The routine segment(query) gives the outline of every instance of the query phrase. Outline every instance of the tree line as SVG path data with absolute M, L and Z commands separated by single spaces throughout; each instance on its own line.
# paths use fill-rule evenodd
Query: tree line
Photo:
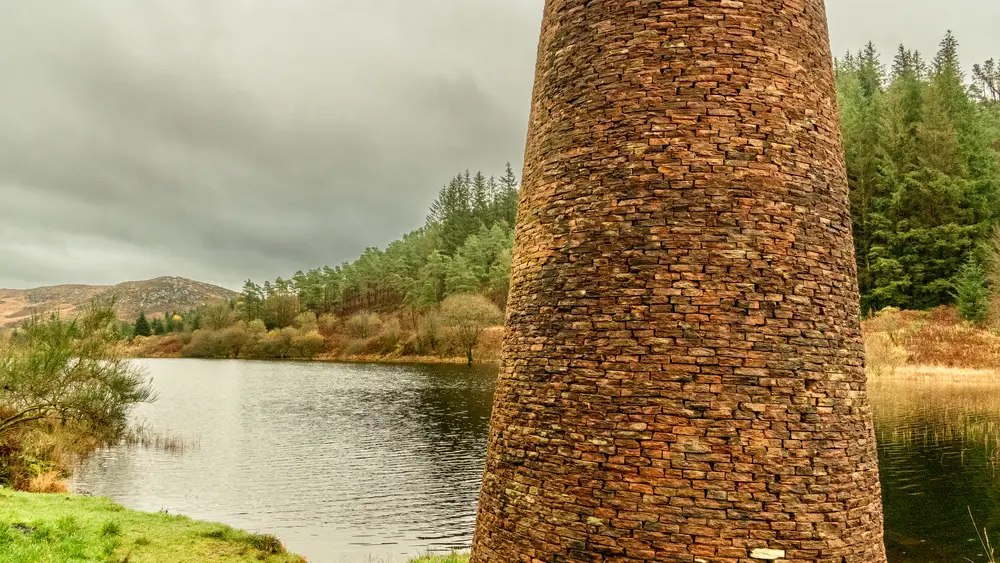
M 949 31 L 933 58 L 928 60 L 919 52 L 900 46 L 888 68 L 872 44 L 836 61 L 837 92 L 842 118 L 862 307 L 866 315 L 888 307 L 904 309 L 926 309 L 957 303 L 973 317 L 981 317 L 991 261 L 993 232 L 1000 212 L 1000 104 L 1000 71 L 994 59 L 974 66 L 970 83 L 961 65 L 958 41 Z

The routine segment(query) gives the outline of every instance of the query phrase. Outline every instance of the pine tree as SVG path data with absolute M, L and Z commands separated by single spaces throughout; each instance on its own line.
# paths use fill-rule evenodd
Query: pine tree
M 152 331 L 154 335 L 162 335 L 166 333 L 166 327 L 163 319 L 157 317 L 152 321 L 151 325 Z
M 888 225 L 886 216 L 894 186 L 894 170 L 889 153 L 888 136 L 888 115 L 885 97 L 885 73 L 873 44 L 869 43 L 856 57 L 850 54 L 837 64 L 838 99 L 842 110 L 842 124 L 847 162 L 847 166 L 859 278 L 862 295 L 862 307 L 864 311 L 879 310 L 885 305 L 878 296 L 878 287 L 888 282 L 879 273 L 877 261 L 885 242 Z
M 505 173 L 501 178 L 499 182 L 499 193 L 494 201 L 494 205 L 496 209 L 495 216 L 501 221 L 512 227 L 516 224 L 519 196 L 519 183 L 517 177 L 514 173 L 511 163 L 506 163 Z
M 973 76 L 977 95 L 982 102 L 990 105 L 1000 103 L 1000 66 L 995 59 L 989 59 L 985 63 L 973 65 Z
M 244 320 L 249 321 L 260 319 L 262 315 L 262 310 L 264 298 L 264 289 L 250 280 L 246 280 L 242 291 L 243 309 L 243 315 Z
M 955 285 L 955 300 L 959 312 L 965 320 L 978 324 L 986 320 L 989 315 L 990 301 L 990 294 L 988 288 L 986 275 L 982 268 L 976 260 L 970 260 L 963 267 L 956 278 Z
M 437 249 L 428 256 L 426 264 L 422 267 L 410 293 L 408 300 L 412 306 L 422 308 L 436 305 L 443 301 L 446 294 L 446 280 L 450 258 Z
M 133 332 L 134 336 L 139 336 L 148 337 L 152 335 L 152 329 L 144 313 L 141 310 L 135 323 Z

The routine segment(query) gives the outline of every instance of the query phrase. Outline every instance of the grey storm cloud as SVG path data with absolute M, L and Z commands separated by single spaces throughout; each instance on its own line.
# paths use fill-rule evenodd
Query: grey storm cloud
M 353 258 L 367 246 L 382 245 L 419 226 L 439 186 L 464 168 L 498 174 L 506 160 L 520 166 L 543 0 L 0 0 L 0 288 L 59 283 L 106 283 L 176 274 L 237 288 L 249 276 L 260 280 Z M 873 39 L 889 59 L 897 42 L 931 52 L 949 27 L 959 36 L 967 62 L 993 57 L 990 24 L 1000 19 L 1000 7 L 980 0 L 830 0 L 831 31 L 838 54 Z

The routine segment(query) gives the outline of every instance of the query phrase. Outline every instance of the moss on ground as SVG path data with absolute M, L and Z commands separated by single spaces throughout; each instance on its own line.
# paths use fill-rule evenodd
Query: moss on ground
M 44 495 L 14 492 L 0 489 L 0 561 L 7 563 L 55 563 L 92 561 L 114 563 L 195 563 L 236 562 L 302 563 L 306 560 L 298 556 L 286 553 L 281 543 L 273 536 L 247 533 L 219 524 L 198 521 L 182 516 L 130 511 L 104 498 L 63 495 Z

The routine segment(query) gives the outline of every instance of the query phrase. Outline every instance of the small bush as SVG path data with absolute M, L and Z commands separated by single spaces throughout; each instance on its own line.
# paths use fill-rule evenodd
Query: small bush
M 66 483 L 59 472 L 50 470 L 39 474 L 30 479 L 26 488 L 27 492 L 46 494 L 59 494 L 66 493 L 68 490 Z
M 183 357 L 196 358 L 214 358 L 221 357 L 223 353 L 224 347 L 216 331 L 204 329 L 206 330 L 197 330 L 193 332 L 190 342 L 183 347 L 181 352 Z
M 438 350 L 442 343 L 444 336 L 440 320 L 440 315 L 435 311 L 430 311 L 421 316 L 417 322 L 415 351 L 419 354 L 432 354 Z
M 376 335 L 368 345 L 370 353 L 391 354 L 397 352 L 402 335 L 402 331 L 399 319 L 394 316 L 384 323 Z
M 99 533 L 102 536 L 119 536 L 121 533 L 121 526 L 116 522 L 112 521 L 108 521 L 100 528 Z
M 864 339 L 868 374 L 873 378 L 892 377 L 906 362 L 908 355 L 905 349 L 900 346 L 895 345 L 887 334 L 878 332 L 874 332 L 865 335 Z
M 285 548 L 279 539 L 272 535 L 266 534 L 249 534 L 246 539 L 246 543 L 252 548 L 267 554 L 280 554 L 285 553 Z

